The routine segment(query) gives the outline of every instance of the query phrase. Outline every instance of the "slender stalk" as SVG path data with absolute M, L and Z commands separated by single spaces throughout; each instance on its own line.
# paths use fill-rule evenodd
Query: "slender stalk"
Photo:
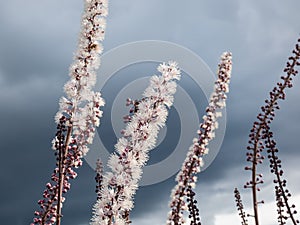
M 269 125 L 275 117 L 275 110 L 279 110 L 278 101 L 280 99 L 285 100 L 285 88 L 292 88 L 292 76 L 294 76 L 299 72 L 295 70 L 295 67 L 300 65 L 299 59 L 300 55 L 300 47 L 297 43 L 295 48 L 292 52 L 294 56 L 290 56 L 284 71 L 287 75 L 280 78 L 284 81 L 282 82 L 278 82 L 276 87 L 270 92 L 270 97 L 265 101 L 265 105 L 261 107 L 262 111 L 257 117 L 257 119 L 254 123 L 249 136 L 249 144 L 250 144 L 247 148 L 250 152 L 247 153 L 247 161 L 252 163 L 251 167 L 245 167 L 246 170 L 251 170 L 251 180 L 243 187 L 252 189 L 252 201 L 255 224 L 259 225 L 258 204 L 264 202 L 262 201 L 258 202 L 257 197 L 257 191 L 259 191 L 258 184 L 264 183 L 260 176 L 258 176 L 257 171 L 257 165 L 262 163 L 264 158 L 261 154 L 264 148 L 263 141 L 266 141 L 267 137 L 267 132 L 270 128 Z M 300 39 L 297 40 L 300 42 Z
M 256 176 L 256 172 L 257 168 L 256 167 L 257 163 L 254 163 L 252 167 L 252 197 L 253 195 L 252 201 L 254 212 L 255 224 L 258 225 L 259 225 L 258 212 L 258 207 L 257 194 L 256 190 L 257 190 Z M 257 162 L 257 156 L 256 151 L 258 148 L 258 143 L 255 143 L 255 148 L 253 161 L 256 162 Z
M 57 213 L 56 217 L 57 217 L 56 221 L 57 225 L 59 225 L 61 224 L 62 212 L 61 214 L 62 208 L 62 203 L 63 185 L 64 187 L 63 183 L 65 179 L 65 173 L 66 175 L 64 164 L 65 166 L 65 160 L 67 156 L 70 142 L 71 137 L 72 133 L 72 126 L 71 124 L 68 128 L 65 144 L 65 147 L 63 151 L 60 151 L 59 166 L 59 187 L 57 197 L 58 197 L 57 208 Z
M 206 109 L 206 115 L 205 115 L 198 131 L 198 138 L 193 139 L 193 145 L 190 147 L 185 160 L 183 163 L 182 167 L 176 178 L 177 184 L 173 189 L 171 195 L 170 209 L 167 222 L 168 225 L 178 225 L 184 223 L 183 212 L 188 209 L 185 199 L 189 193 L 188 187 L 194 188 L 197 180 L 196 174 L 199 173 L 203 163 L 203 156 L 208 154 L 208 145 L 215 135 L 215 131 L 218 127 L 217 118 L 223 114 L 219 111 L 225 107 L 226 94 L 229 90 L 229 85 L 232 67 L 231 54 L 232 53 L 226 52 L 221 55 L 221 61 L 218 66 L 218 78 L 215 83 L 214 90 L 210 98 L 209 105 Z
M 283 170 L 278 168 L 281 168 L 281 161 L 276 154 L 276 152 L 280 151 L 276 147 L 276 143 L 274 139 L 273 138 L 273 133 L 269 130 L 267 130 L 267 136 L 266 145 L 268 149 L 268 157 L 270 160 L 271 173 L 272 173 L 277 177 L 274 181 L 275 185 L 276 183 L 275 190 L 277 203 L 279 215 L 279 219 L 282 223 L 283 219 L 287 219 L 286 217 L 282 215 L 282 207 L 285 207 L 289 216 L 289 217 L 294 225 L 297 225 L 300 221 L 296 220 L 294 216 L 297 212 L 296 210 L 292 210 L 292 208 L 295 208 L 295 205 L 290 206 L 288 199 L 291 195 L 287 188 L 285 188 L 287 183 L 286 180 L 282 180 Z M 283 203 L 282 201 L 283 198 Z
M 235 197 L 235 198 L 237 209 L 239 212 L 239 214 L 242 220 L 241 224 L 244 225 L 248 225 L 248 220 L 247 222 L 245 211 L 244 213 L 244 208 L 241 197 L 239 190 L 236 187 L 234 191 Z
M 106 26 L 106 22 L 105 18 L 108 13 L 108 5 L 107 0 L 85 0 L 84 11 L 82 16 L 81 31 L 79 35 L 78 49 L 75 54 L 74 61 L 70 67 L 70 79 L 64 86 L 66 97 L 62 97 L 59 102 L 59 110 L 55 117 L 58 131 L 52 143 L 57 159 L 56 167 L 51 176 L 51 182 L 47 183 L 46 188 L 43 194 L 43 199 L 38 201 L 41 211 L 35 211 L 35 217 L 32 224 L 45 225 L 60 224 L 62 215 L 62 203 L 64 200 L 63 193 L 66 193 L 70 188 L 69 179 L 74 179 L 77 175 L 73 169 L 82 165 L 82 157 L 89 151 L 88 144 L 92 143 L 95 133 L 96 127 L 99 126 L 102 113 L 99 108 L 105 104 L 99 92 L 94 92 L 92 89 L 96 82 L 96 71 L 100 64 L 100 59 L 99 55 L 103 50 L 100 42 L 104 40 L 104 33 Z

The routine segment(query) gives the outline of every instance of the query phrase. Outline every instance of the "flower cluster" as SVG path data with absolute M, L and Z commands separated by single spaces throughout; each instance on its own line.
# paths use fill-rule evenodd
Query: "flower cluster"
M 234 193 L 237 209 L 242 220 L 241 224 L 244 225 L 248 225 L 248 220 L 247 222 L 245 211 L 244 213 L 244 208 L 241 197 L 239 190 L 236 188 L 235 187 Z
M 99 108 L 104 105 L 104 101 L 101 97 L 101 93 L 92 91 L 92 87 L 96 84 L 96 70 L 100 64 L 100 60 L 99 55 L 102 51 L 102 45 L 99 43 L 104 39 L 105 19 L 107 15 L 107 0 L 85 0 L 85 4 L 84 13 L 82 17 L 82 23 L 78 49 L 75 55 L 74 62 L 70 67 L 70 80 L 65 84 L 64 89 L 67 97 L 62 97 L 59 102 L 59 110 L 55 116 L 55 120 L 57 124 L 57 132 L 55 137 L 52 142 L 52 147 L 55 152 L 57 163 L 51 178 L 53 182 L 47 184 L 43 195 L 43 199 L 38 202 L 42 210 L 35 212 L 35 217 L 32 224 L 48 225 L 55 224 L 60 225 L 62 203 L 65 198 L 61 195 L 70 189 L 69 179 L 74 179 L 77 175 L 73 169 L 82 165 L 82 158 L 88 151 L 88 144 L 92 143 L 95 132 L 95 127 L 99 126 L 102 113 Z
M 188 186 L 187 193 L 187 199 L 188 205 L 187 203 L 189 213 L 190 225 L 201 225 L 200 219 L 200 215 L 199 210 L 196 204 L 197 204 L 197 200 L 193 199 L 195 198 L 195 192 L 193 191 L 191 186 Z
M 206 114 L 203 118 L 203 122 L 200 124 L 200 128 L 198 131 L 198 138 L 193 139 L 193 145 L 189 149 L 187 156 L 183 164 L 181 169 L 176 178 L 177 184 L 172 191 L 170 204 L 171 210 L 169 214 L 167 223 L 168 225 L 175 224 L 184 224 L 183 211 L 188 210 L 185 200 L 185 198 L 189 192 L 187 191 L 187 187 L 191 187 L 194 188 L 197 180 L 196 174 L 200 172 L 200 168 L 203 164 L 203 156 L 208 153 L 208 143 L 215 137 L 215 131 L 218 127 L 217 118 L 222 115 L 220 111 L 225 106 L 226 94 L 229 90 L 229 85 L 232 66 L 231 53 L 226 52 L 222 54 L 218 72 L 218 78 L 215 84 L 214 91 L 210 98 L 209 105 L 206 109 Z
M 273 134 L 272 132 L 268 130 L 267 132 L 266 147 L 270 164 L 271 171 L 275 176 L 276 177 L 273 181 L 275 185 L 275 191 L 277 206 L 278 218 L 278 222 L 280 222 L 280 224 L 286 224 L 285 220 L 291 219 L 294 225 L 298 224 L 299 222 L 300 221 L 295 219 L 295 214 L 297 214 L 297 211 L 295 210 L 296 206 L 294 205 L 290 205 L 289 200 L 291 196 L 291 195 L 290 191 L 286 188 L 288 182 L 284 179 L 282 179 L 283 175 L 284 171 L 283 173 L 282 165 L 281 161 L 277 155 L 279 151 L 273 138 Z M 286 208 L 286 210 L 283 209 Z
M 99 92 L 94 92 L 92 89 L 96 82 L 96 71 L 100 64 L 100 59 L 99 54 L 101 54 L 103 49 L 102 45 L 99 41 L 103 41 L 106 24 L 105 18 L 108 12 L 107 5 L 107 0 L 86 0 L 84 12 L 82 20 L 81 32 L 79 38 L 79 44 L 77 52 L 75 54 L 74 61 L 70 68 L 70 80 L 65 84 L 64 89 L 67 96 L 60 99 L 60 109 L 55 117 L 57 120 L 63 115 L 69 119 L 69 125 L 72 126 L 72 134 L 77 141 L 79 150 L 85 155 L 88 150 L 87 144 L 92 143 L 95 132 L 95 127 L 99 126 L 102 113 L 99 108 L 105 104 Z
M 285 99 L 285 89 L 293 87 L 292 80 L 293 76 L 296 76 L 298 72 L 295 67 L 300 65 L 300 45 L 296 43 L 296 46 L 292 53 L 294 55 L 290 57 L 288 62 L 284 71 L 286 75 L 281 77 L 282 81 L 277 83 L 277 84 L 270 93 L 269 99 L 265 100 L 265 105 L 261 107 L 262 112 L 258 114 L 257 119 L 254 123 L 249 136 L 249 145 L 247 148 L 247 161 L 251 163 L 251 165 L 244 168 L 252 172 L 251 180 L 246 183 L 244 187 L 252 189 L 253 205 L 255 222 L 257 225 L 259 224 L 258 217 L 258 204 L 264 201 L 257 201 L 257 192 L 261 189 L 257 186 L 263 183 L 262 174 L 257 173 L 257 166 L 263 162 L 264 158 L 262 154 L 263 151 L 266 147 L 268 149 L 271 159 L 271 163 L 272 171 L 276 173 L 281 173 L 277 168 L 276 170 L 278 160 L 276 159 L 275 155 L 271 155 L 276 152 L 275 142 L 272 138 L 273 134 L 270 130 L 270 123 L 274 120 L 275 114 L 275 110 L 279 110 L 278 102 L 280 99 L 283 100 Z M 289 213 L 291 217 L 293 216 Z M 300 42 L 300 39 L 297 41 Z M 279 178 L 277 175 L 277 179 Z M 294 222 L 295 225 L 295 219 Z
M 123 137 L 120 138 L 115 146 L 116 152 L 111 155 L 108 164 L 111 170 L 104 175 L 101 192 L 101 197 L 96 203 L 93 208 L 94 214 L 90 224 L 93 225 L 115 224 L 120 225 L 130 223 L 129 218 L 129 213 L 133 206 L 133 197 L 138 187 L 138 183 L 142 173 L 142 168 L 148 160 L 148 152 L 155 147 L 157 136 L 160 128 L 164 126 L 168 115 L 167 107 L 170 107 L 173 103 L 173 96 L 176 91 L 176 80 L 180 80 L 180 73 L 176 63 L 171 62 L 168 64 L 162 64 L 158 67 L 158 71 L 162 73 L 162 76 L 152 76 L 150 80 L 150 84 L 143 94 L 143 99 L 138 101 L 133 101 L 128 99 L 127 104 L 132 106 L 129 115 L 124 117 L 127 124 L 124 130 L 122 131 Z
M 65 193 L 69 190 L 71 185 L 69 181 L 71 179 L 76 179 L 77 173 L 73 169 L 81 166 L 82 162 L 81 160 L 82 154 L 78 149 L 75 139 L 70 140 L 70 143 L 67 147 L 65 144 L 65 133 L 67 130 L 66 122 L 67 120 L 63 115 L 57 126 L 56 140 L 53 144 L 56 150 L 56 156 L 57 166 L 51 176 L 52 183 L 46 183 L 46 189 L 43 194 L 44 199 L 37 201 L 41 209 L 40 211 L 35 211 L 35 216 L 33 224 L 45 224 L 49 225 L 55 223 L 61 216 L 57 208 L 62 207 L 62 203 L 66 199 L 59 192 Z M 64 177 L 60 172 L 62 169 L 64 172 Z

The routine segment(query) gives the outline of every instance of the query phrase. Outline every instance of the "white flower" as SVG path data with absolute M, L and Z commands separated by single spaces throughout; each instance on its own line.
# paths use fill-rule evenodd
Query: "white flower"
M 116 145 L 115 144 L 115 149 L 120 153 L 124 152 L 123 151 L 128 145 L 129 144 L 128 139 L 127 139 L 123 137 L 119 138 L 119 139 Z
M 133 202 L 126 199 L 127 200 L 121 201 L 120 205 L 123 206 L 121 207 L 127 210 L 131 210 L 133 207 Z
M 102 17 L 96 17 L 94 21 L 94 23 L 98 26 L 99 26 L 104 29 L 106 28 L 106 20 Z
M 77 85 L 75 80 L 71 79 L 71 80 L 67 82 L 64 86 L 64 90 L 67 95 L 70 99 L 74 98 L 77 94 Z
M 124 219 L 120 218 L 116 218 L 115 223 L 114 221 L 113 225 L 126 225 L 126 223 Z
M 115 154 L 112 154 L 109 159 L 108 164 L 108 165 L 113 171 L 117 172 L 121 172 L 123 171 L 123 167 L 120 163 L 119 161 L 119 157 Z
M 209 150 L 207 146 L 210 140 L 212 140 L 215 136 L 214 130 L 218 128 L 218 122 L 215 120 L 219 117 L 222 116 L 221 112 L 218 112 L 217 109 L 222 109 L 225 105 L 226 94 L 225 94 L 228 90 L 228 85 L 231 72 L 231 53 L 224 53 L 221 57 L 221 63 L 219 64 L 218 77 L 214 87 L 214 91 L 210 98 L 209 106 L 207 107 L 205 116 L 203 116 L 203 121 L 200 125 L 200 128 L 197 132 L 199 136 L 198 139 L 193 139 L 193 143 L 190 147 L 185 160 L 182 166 L 181 170 L 176 177 L 177 185 L 173 188 L 172 193 L 170 205 L 171 209 L 170 213 L 168 215 L 168 219 L 167 224 L 182 223 L 183 219 L 182 211 L 187 209 L 180 207 L 183 201 L 186 194 L 186 186 L 190 186 L 195 187 L 196 178 L 195 174 L 199 173 L 201 168 L 204 164 L 203 156 L 208 154 Z M 188 185 L 183 186 L 184 182 Z
M 92 144 L 93 142 L 94 137 L 95 133 L 93 132 L 89 132 L 89 136 L 87 138 L 87 142 L 88 144 Z
M 82 152 L 83 156 L 85 156 L 89 150 L 89 148 L 85 145 L 81 146 L 80 147 L 80 151 Z
M 107 208 L 108 206 L 113 208 L 114 218 L 115 222 L 120 218 L 122 224 L 122 216 L 124 212 L 133 208 L 133 203 L 132 198 L 138 186 L 138 181 L 140 180 L 142 173 L 142 168 L 146 163 L 149 157 L 148 154 L 149 150 L 155 146 L 158 132 L 160 128 L 164 126 L 167 118 L 168 112 L 166 107 L 170 107 L 173 102 L 173 95 L 176 90 L 176 83 L 172 80 L 178 78 L 180 71 L 176 69 L 174 69 L 177 65 L 173 63 L 172 65 L 166 64 L 161 64 L 157 69 L 162 72 L 161 76 L 154 75 L 150 80 L 150 86 L 145 90 L 143 100 L 138 102 L 138 111 L 131 116 L 131 120 L 127 124 L 124 130 L 122 139 L 121 137 L 115 146 L 116 150 L 119 154 L 112 154 L 109 160 L 108 164 L 112 172 L 108 172 L 104 177 L 103 185 L 109 188 L 104 189 L 108 191 L 110 187 L 111 189 L 116 190 L 108 197 L 100 199 L 97 204 Z M 98 220 L 103 222 L 103 218 L 100 218 L 95 214 L 93 221 Z M 109 195 L 104 193 L 104 197 Z
M 169 108 L 173 105 L 174 99 L 174 97 L 169 95 L 170 96 L 165 96 L 164 101 L 164 102 Z
M 216 112 L 215 116 L 216 114 L 216 117 L 221 117 L 222 116 L 222 112 Z
M 59 141 L 57 137 L 56 137 L 52 140 L 51 144 L 52 142 L 52 148 L 53 150 L 57 150 L 56 147 L 56 143 L 60 142 Z
M 55 123 L 57 123 L 58 124 L 60 120 L 63 115 L 61 111 L 58 111 L 55 116 L 54 119 L 55 119 Z
M 138 168 L 140 167 L 136 166 L 132 168 L 134 168 L 132 171 L 131 175 L 133 180 L 137 180 L 137 181 L 141 178 L 142 170 Z
M 63 97 L 61 97 L 59 101 L 59 107 L 61 111 L 64 111 L 68 109 L 72 104 L 67 98 Z

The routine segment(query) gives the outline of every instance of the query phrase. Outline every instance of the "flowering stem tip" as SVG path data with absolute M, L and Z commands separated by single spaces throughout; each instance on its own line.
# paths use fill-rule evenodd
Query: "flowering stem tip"
M 200 172 L 200 169 L 203 165 L 203 156 L 209 153 L 208 144 L 215 136 L 215 131 L 218 127 L 217 118 L 222 116 L 221 109 L 225 107 L 225 101 L 227 98 L 226 94 L 229 90 L 229 85 L 232 67 L 231 53 L 226 52 L 222 54 L 218 70 L 218 77 L 215 83 L 213 92 L 210 98 L 208 107 L 206 109 L 206 114 L 203 118 L 203 122 L 200 124 L 200 128 L 197 132 L 199 137 L 193 140 L 193 143 L 190 147 L 183 165 L 176 178 L 177 185 L 172 189 L 170 206 L 171 210 L 168 217 L 167 224 L 172 225 L 184 224 L 183 211 L 189 210 L 186 203 L 186 199 L 190 191 L 186 188 L 194 188 L 196 184 L 197 178 L 196 174 Z

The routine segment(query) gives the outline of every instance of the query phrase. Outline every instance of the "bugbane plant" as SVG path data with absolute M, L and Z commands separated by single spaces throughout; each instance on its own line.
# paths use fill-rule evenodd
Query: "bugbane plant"
M 59 102 L 59 110 L 55 116 L 55 120 L 57 124 L 57 132 L 51 146 L 55 152 L 56 158 L 56 167 L 51 176 L 51 181 L 46 185 L 46 189 L 43 194 L 43 199 L 37 201 L 41 209 L 35 212 L 35 217 L 32 224 L 50 225 L 55 223 L 58 225 L 61 223 L 61 210 L 64 199 L 63 194 L 67 192 L 70 188 L 70 179 L 74 179 L 77 175 L 74 169 L 82 165 L 82 158 L 88 151 L 88 144 L 92 143 L 95 131 L 95 127 L 99 126 L 102 113 L 99 108 L 105 104 L 99 92 L 94 92 L 92 89 L 96 81 L 96 70 L 100 64 L 99 54 L 102 53 L 102 46 L 100 42 L 104 40 L 104 32 L 106 24 L 105 18 L 108 13 L 108 9 L 107 0 L 85 0 L 84 12 L 82 18 L 81 31 L 79 37 L 79 42 L 77 52 L 75 53 L 74 62 L 70 67 L 70 80 L 65 84 L 64 89 L 66 96 L 61 98 Z
M 187 156 L 184 162 L 181 169 L 176 178 L 177 184 L 172 190 L 170 206 L 171 210 L 168 216 L 167 225 L 173 225 L 184 224 L 185 222 L 183 215 L 184 211 L 190 210 L 190 215 L 195 215 L 194 211 L 196 210 L 193 205 L 187 205 L 186 198 L 193 194 L 190 189 L 194 188 L 197 180 L 197 175 L 200 171 L 200 169 L 203 164 L 203 156 L 208 154 L 208 144 L 215 136 L 215 131 L 218 127 L 217 117 L 222 116 L 221 109 L 225 107 L 226 94 L 229 90 L 229 84 L 231 75 L 232 63 L 231 59 L 232 57 L 230 52 L 224 52 L 221 57 L 221 61 L 218 67 L 218 77 L 214 87 L 214 91 L 211 96 L 209 101 L 209 105 L 206 109 L 206 115 L 203 117 L 203 121 L 200 125 L 200 129 L 198 131 L 198 138 L 193 139 L 193 143 L 189 149 Z M 199 224 L 200 222 L 196 216 L 191 216 L 195 219 L 190 224 Z
M 280 109 L 278 104 L 279 100 L 285 100 L 286 96 L 285 92 L 287 88 L 291 88 L 293 86 L 292 81 L 293 77 L 298 74 L 296 67 L 300 65 L 300 44 L 299 46 L 300 38 L 292 52 L 292 56 L 288 60 L 287 64 L 284 70 L 285 74 L 273 89 L 269 94 L 269 98 L 265 100 L 265 105 L 261 107 L 261 112 L 258 114 L 257 119 L 253 124 L 249 137 L 249 144 L 247 148 L 247 161 L 250 162 L 250 166 L 246 166 L 245 169 L 251 172 L 251 179 L 243 186 L 252 190 L 252 198 L 253 214 L 251 215 L 254 219 L 256 225 L 259 225 L 259 212 L 258 208 L 259 204 L 264 203 L 264 200 L 258 200 L 258 191 L 260 191 L 260 186 L 264 183 L 262 174 L 258 172 L 258 165 L 263 163 L 265 158 L 264 151 L 267 151 L 270 162 L 271 173 L 275 174 L 274 184 L 275 182 L 275 191 L 277 205 L 278 221 L 280 225 L 285 224 L 288 219 L 295 225 L 300 222 L 294 217 L 297 212 L 295 209 L 295 205 L 290 205 L 289 198 L 292 196 L 286 187 L 286 180 L 282 179 L 283 171 L 281 161 L 278 156 L 279 149 L 276 147 L 276 143 L 274 139 L 274 135 L 271 129 L 271 123 L 275 117 L 275 111 Z
M 180 71 L 177 67 L 177 63 L 171 62 L 167 64 L 164 63 L 157 67 L 162 76 L 152 76 L 150 80 L 150 85 L 145 91 L 141 100 L 135 101 L 128 99 L 127 104 L 131 106 L 129 115 L 125 116 L 124 120 L 127 124 L 124 130 L 122 130 L 123 137 L 120 138 L 115 146 L 116 152 L 111 155 L 108 164 L 111 171 L 104 174 L 100 196 L 95 204 L 93 208 L 93 216 L 90 224 L 95 225 L 114 224 L 121 225 L 130 223 L 129 216 L 130 211 L 133 207 L 133 197 L 138 187 L 138 183 L 142 174 L 142 169 L 148 159 L 149 150 L 154 148 L 159 130 L 164 126 L 168 115 L 168 108 L 172 106 L 175 92 L 177 86 L 175 81 L 180 79 Z
M 101 42 L 104 38 L 108 8 L 107 0 L 84 0 L 85 4 L 78 48 L 75 54 L 74 62 L 70 67 L 70 80 L 65 84 L 64 89 L 66 96 L 59 99 L 59 110 L 56 115 L 57 130 L 52 145 L 56 158 L 56 167 L 51 176 L 51 181 L 47 183 L 42 199 L 38 201 L 40 209 L 35 212 L 35 217 L 31 225 L 37 224 L 42 225 L 61 224 L 62 210 L 62 203 L 66 200 L 64 195 L 70 188 L 70 179 L 76 178 L 77 174 L 74 169 L 82 166 L 82 157 L 89 151 L 88 144 L 92 143 L 96 128 L 100 123 L 101 112 L 99 108 L 105 104 L 100 93 L 92 90 L 96 81 L 96 70 L 100 64 L 99 56 L 102 52 Z M 148 159 L 148 153 L 155 146 L 158 132 L 165 124 L 168 114 L 168 108 L 172 106 L 176 89 L 176 80 L 180 80 L 180 72 L 175 62 L 161 64 L 158 69 L 162 76 L 154 75 L 150 80 L 150 85 L 145 91 L 142 99 L 138 100 L 128 99 L 127 106 L 131 106 L 129 114 L 124 117 L 126 125 L 121 137 L 115 146 L 115 152 L 111 156 L 108 163 L 110 171 L 103 174 L 101 161 L 98 162 L 96 172 L 96 185 L 97 200 L 93 207 L 93 214 L 90 225 L 123 225 L 131 223 L 129 215 L 134 205 L 133 200 L 144 167 Z M 298 73 L 295 67 L 300 65 L 300 46 L 297 44 L 284 71 L 287 75 L 281 77 L 282 81 L 272 90 L 251 130 L 247 158 L 251 165 L 244 169 L 251 171 L 251 179 L 244 186 L 252 190 L 253 204 L 255 225 L 259 225 L 258 214 L 258 205 L 264 201 L 258 201 L 257 192 L 263 183 L 262 174 L 258 173 L 258 165 L 264 161 L 263 151 L 267 150 L 271 171 L 274 175 L 275 193 L 279 224 L 283 225 L 289 220 L 295 225 L 300 222 L 296 219 L 296 206 L 290 203 L 291 194 L 287 187 L 287 182 L 283 177 L 282 163 L 278 156 L 279 149 L 276 145 L 270 125 L 275 116 L 275 111 L 279 109 L 278 100 L 285 100 L 285 89 L 292 87 L 292 77 Z M 169 214 L 167 220 L 167 225 L 177 225 L 182 224 L 201 225 L 200 216 L 194 189 L 196 185 L 197 176 L 203 165 L 203 157 L 209 152 L 208 147 L 209 142 L 215 137 L 215 131 L 218 127 L 217 119 L 222 115 L 221 111 L 225 106 L 232 68 L 231 53 L 226 52 L 221 56 L 221 60 L 218 70 L 218 77 L 202 122 L 198 131 L 198 137 L 194 139 L 181 169 L 176 178 L 177 184 L 172 191 Z M 248 224 L 239 190 L 235 188 L 236 205 L 242 220 L 242 225 Z M 186 213 L 190 219 L 185 220 Z

